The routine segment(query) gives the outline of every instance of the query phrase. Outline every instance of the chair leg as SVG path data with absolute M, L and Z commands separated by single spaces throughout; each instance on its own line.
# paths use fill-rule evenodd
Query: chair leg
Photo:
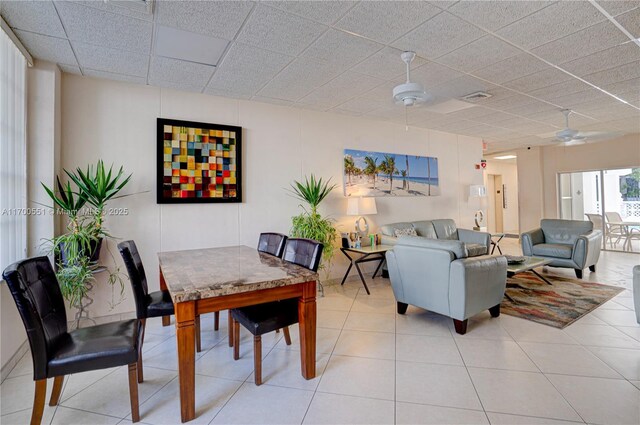
M 33 407 L 30 425 L 40 425 L 42 420 L 44 409 L 45 402 L 46 398 L 46 388 L 47 382 L 46 378 L 41 380 L 35 380 L 35 390 Z
M 457 333 L 461 335 L 465 334 L 467 329 L 468 319 L 466 319 L 462 321 L 454 319 L 453 319 L 456 332 Z
M 214 314 L 214 330 L 217 331 L 219 330 L 219 326 L 220 312 L 218 311 L 217 310 Z
M 229 309 L 228 314 L 228 343 L 229 347 L 233 347 L 234 345 L 234 320 L 232 317 L 231 311 Z
M 590 266 L 589 265 L 589 270 L 592 272 L 596 272 L 596 266 L 595 264 Z
M 196 314 L 195 319 L 195 330 L 196 350 L 197 352 L 201 352 L 201 329 L 200 316 Z
M 490 313 L 492 317 L 499 317 L 500 313 L 500 304 L 498 304 L 494 306 L 489 308 Z
M 398 314 L 405 314 L 407 310 L 408 306 L 408 304 L 400 302 L 397 302 L 397 310 Z
M 170 325 L 170 320 L 171 322 L 170 316 L 162 316 L 162 326 L 165 327 Z
M 55 406 L 58 404 L 61 393 L 64 380 L 64 375 L 62 376 L 57 376 L 54 378 L 54 382 L 52 391 L 49 403 L 49 406 Z
M 239 322 L 235 321 L 234 320 L 233 327 L 233 335 L 234 333 L 233 341 L 233 345 L 234 349 L 233 356 L 234 360 L 238 360 L 239 358 L 240 332 L 240 326 Z
M 256 385 L 262 385 L 262 375 L 261 370 L 262 362 L 261 335 L 254 335 L 254 376 Z
M 140 422 L 138 391 L 137 364 L 133 363 L 128 365 L 129 390 L 130 394 L 131 413 L 132 417 L 132 422 Z
M 289 329 L 288 327 L 285 327 L 284 326 L 283 331 L 285 342 L 287 345 L 291 345 L 291 339 Z
M 583 277 L 583 270 L 579 269 L 575 269 L 575 272 L 576 276 L 578 279 L 582 279 Z
M 137 375 L 138 383 L 142 383 L 144 379 L 143 374 L 143 367 L 142 348 L 144 340 L 146 325 L 146 319 L 141 319 L 141 325 L 142 331 L 141 329 L 142 334 L 140 339 L 140 343 L 138 347 L 138 354 L 137 371 Z

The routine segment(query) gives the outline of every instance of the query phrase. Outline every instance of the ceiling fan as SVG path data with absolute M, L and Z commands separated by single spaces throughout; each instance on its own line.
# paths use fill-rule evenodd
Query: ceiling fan
M 410 81 L 410 65 L 417 53 L 410 51 L 406 51 L 401 54 L 401 58 L 406 65 L 406 82 L 393 88 L 393 99 L 396 104 L 404 105 L 405 107 L 412 106 L 429 101 L 431 97 L 425 90 L 424 86 L 422 84 L 413 82 Z
M 569 128 L 569 115 L 573 112 L 569 109 L 563 109 L 562 112 L 565 117 L 565 129 L 555 133 L 556 140 L 560 141 L 559 145 L 564 146 L 568 146 L 581 145 L 590 142 L 600 141 L 610 139 L 622 135 L 622 132 L 604 132 L 600 131 L 582 132 Z

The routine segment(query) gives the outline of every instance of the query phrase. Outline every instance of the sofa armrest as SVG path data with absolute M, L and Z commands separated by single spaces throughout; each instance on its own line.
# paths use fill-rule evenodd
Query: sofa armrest
M 544 243 L 544 234 L 541 228 L 538 228 L 521 234 L 521 243 L 523 255 L 528 256 L 532 256 L 533 246 L 539 244 Z
M 396 245 L 398 241 L 398 239 L 397 237 L 385 235 L 383 233 L 380 238 L 380 243 L 383 245 Z
M 505 256 L 480 256 L 452 261 L 451 266 L 449 292 L 450 317 L 459 320 L 463 320 L 491 307 L 500 304 L 505 292 L 507 275 L 507 261 Z
M 602 244 L 602 232 L 599 230 L 594 230 L 578 237 L 574 244 L 572 256 L 573 261 L 582 269 L 596 264 L 599 258 Z
M 487 232 L 483 232 L 470 230 L 466 229 L 458 229 L 458 239 L 462 242 L 482 245 L 487 247 L 487 255 L 490 251 L 491 241 L 491 234 Z

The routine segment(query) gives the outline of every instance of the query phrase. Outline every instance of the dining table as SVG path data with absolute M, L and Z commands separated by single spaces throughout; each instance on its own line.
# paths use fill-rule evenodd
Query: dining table
M 636 221 L 608 221 L 607 224 L 611 227 L 617 226 L 622 229 L 625 236 L 625 240 L 623 244 L 623 250 L 633 251 L 632 242 L 633 239 L 640 239 L 640 222 Z
M 177 347 L 181 419 L 183 423 L 195 419 L 195 349 L 196 317 L 201 314 L 285 299 L 298 298 L 298 307 L 301 373 L 304 379 L 314 379 L 316 374 L 316 295 L 318 274 L 310 270 L 247 246 L 228 246 L 230 247 L 209 248 L 162 252 L 158 253 L 161 290 L 168 291 L 174 304 Z

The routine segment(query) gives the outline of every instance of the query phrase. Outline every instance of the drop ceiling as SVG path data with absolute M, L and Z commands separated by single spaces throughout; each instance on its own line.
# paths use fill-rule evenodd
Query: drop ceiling
M 582 131 L 615 131 L 640 134 L 640 1 L 433 1 L 427 2 L 313 1 L 91 1 L 5 1 L 0 2 L 0 13 L 35 58 L 57 63 L 64 72 L 136 83 L 365 117 L 479 137 L 488 141 L 490 153 L 553 142 L 548 135 L 563 128 L 562 108 L 573 109 L 571 126 Z M 425 85 L 435 100 L 426 107 L 405 109 L 391 102 L 391 88 L 404 81 L 404 66 L 399 55 L 404 50 L 414 50 L 418 56 L 413 64 L 412 79 Z M 493 96 L 474 102 L 474 107 L 454 107 L 462 97 L 481 90 Z M 191 44 L 181 50 L 180 42 Z

